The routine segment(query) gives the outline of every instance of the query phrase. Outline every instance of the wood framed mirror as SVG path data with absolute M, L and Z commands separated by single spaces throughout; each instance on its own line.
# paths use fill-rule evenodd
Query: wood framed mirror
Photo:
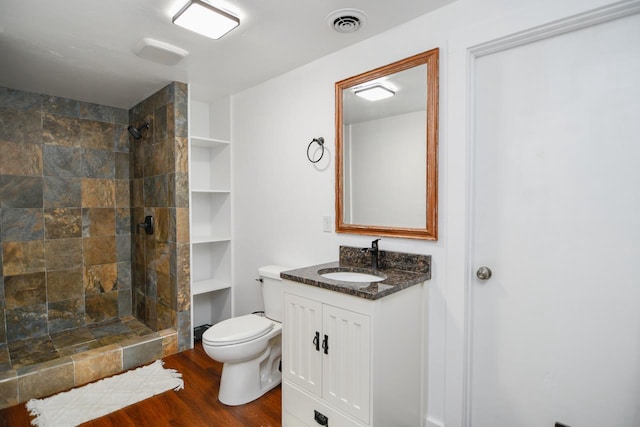
M 437 170 L 438 122 L 438 63 L 439 49 L 436 48 L 335 83 L 336 118 L 336 187 L 335 192 L 336 232 L 432 240 L 437 240 L 438 174 Z

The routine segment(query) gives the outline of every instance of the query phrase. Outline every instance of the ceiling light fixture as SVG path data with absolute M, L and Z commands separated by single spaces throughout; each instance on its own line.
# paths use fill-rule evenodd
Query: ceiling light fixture
M 375 85 L 354 91 L 356 95 L 370 101 L 375 101 L 391 97 L 395 95 L 395 92 L 381 85 Z
M 172 22 L 177 25 L 205 36 L 217 40 L 239 25 L 239 18 L 227 12 L 217 8 L 201 0 L 190 0 L 173 18 Z

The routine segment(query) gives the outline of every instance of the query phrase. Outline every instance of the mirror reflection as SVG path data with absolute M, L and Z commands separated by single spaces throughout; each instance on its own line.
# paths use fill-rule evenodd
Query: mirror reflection
M 336 232 L 381 235 L 437 240 L 437 139 L 438 49 L 429 51 L 336 83 Z
M 343 154 L 346 167 L 344 171 L 344 222 L 351 224 L 378 225 L 391 227 L 426 228 L 426 120 L 427 66 L 422 65 L 387 76 L 343 91 Z M 385 98 L 372 100 L 361 95 L 372 87 L 376 90 L 381 90 Z

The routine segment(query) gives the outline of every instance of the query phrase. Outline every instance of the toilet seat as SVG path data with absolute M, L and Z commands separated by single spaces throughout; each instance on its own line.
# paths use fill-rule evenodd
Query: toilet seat
M 250 314 L 225 320 L 214 325 L 205 331 L 202 337 L 203 344 L 214 346 L 223 346 L 237 344 L 252 340 L 266 334 L 273 329 L 274 325 L 272 321 L 265 317 Z

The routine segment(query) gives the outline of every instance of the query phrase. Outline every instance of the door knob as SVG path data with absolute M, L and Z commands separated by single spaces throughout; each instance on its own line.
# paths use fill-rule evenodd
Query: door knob
M 476 275 L 478 279 L 483 280 L 488 280 L 492 277 L 492 273 L 491 269 L 485 266 L 482 266 L 477 270 Z

